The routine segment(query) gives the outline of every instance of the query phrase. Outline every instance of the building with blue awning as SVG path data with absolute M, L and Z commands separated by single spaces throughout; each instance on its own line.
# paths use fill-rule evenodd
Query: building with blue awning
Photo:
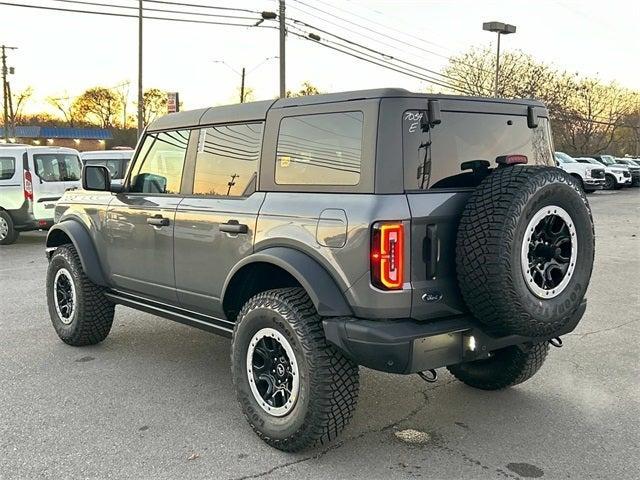
M 41 126 L 16 126 L 15 128 L 9 127 L 9 131 L 10 143 L 19 143 L 35 145 L 61 146 L 74 148 L 81 151 L 105 149 L 106 141 L 113 139 L 112 133 L 109 129 L 97 128 L 55 127 Z M 4 127 L 0 127 L 0 138 L 4 138 Z

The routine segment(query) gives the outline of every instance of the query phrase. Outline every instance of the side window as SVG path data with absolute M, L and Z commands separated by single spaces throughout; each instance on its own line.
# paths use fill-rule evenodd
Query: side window
M 133 169 L 130 181 L 130 192 L 139 193 L 172 194 L 179 193 L 182 179 L 183 169 L 190 131 L 186 130 L 153 133 L 146 136 Z
M 360 181 L 363 131 L 363 113 L 359 111 L 309 115 L 283 118 L 280 124 L 277 147 L 275 175 L 275 183 L 282 185 L 357 185 Z
M 79 159 L 76 155 L 60 153 L 54 154 L 38 154 L 34 155 L 35 173 L 43 182 L 76 181 L 80 179 L 81 173 L 81 164 Z
M 10 179 L 14 176 L 15 172 L 15 157 L 0 157 L 0 180 L 6 180 Z
M 217 195 L 224 196 L 243 196 L 250 194 L 255 185 L 262 141 L 263 123 L 248 123 L 244 124 L 213 126 L 199 130 L 199 140 L 196 158 L 193 194 L 211 196 Z

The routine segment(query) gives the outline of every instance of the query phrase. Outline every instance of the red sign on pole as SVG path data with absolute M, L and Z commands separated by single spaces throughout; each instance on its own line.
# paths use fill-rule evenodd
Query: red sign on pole
M 174 113 L 179 111 L 179 93 L 177 92 L 167 92 L 167 112 L 170 113 Z

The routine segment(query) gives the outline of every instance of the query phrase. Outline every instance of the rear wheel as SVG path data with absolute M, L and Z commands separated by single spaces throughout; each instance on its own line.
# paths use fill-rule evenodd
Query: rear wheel
M 114 304 L 105 297 L 103 288 L 92 283 L 84 273 L 78 254 L 73 245 L 64 245 L 57 248 L 52 256 L 48 267 L 46 283 L 48 310 L 55 330 L 61 340 L 70 345 L 81 346 L 97 344 L 106 338 L 110 331 L 114 315 Z
M 0 209 L 0 245 L 8 245 L 14 243 L 17 239 L 20 233 L 15 230 L 12 218 L 6 211 Z
M 459 380 L 472 387 L 485 390 L 499 390 L 522 383 L 532 377 L 542 366 L 548 353 L 549 348 L 548 341 L 530 346 L 512 346 L 492 352 L 490 359 L 474 361 L 450 366 L 446 368 Z
M 321 319 L 305 291 L 300 288 L 282 288 L 261 293 L 248 300 L 239 314 L 234 331 L 231 356 L 233 379 L 238 399 L 244 414 L 253 429 L 267 444 L 284 451 L 297 451 L 333 440 L 350 421 L 356 406 L 359 386 L 358 367 L 325 340 Z
M 483 180 L 471 197 L 464 209 L 458 232 L 456 253 L 458 279 L 463 297 L 475 317 L 486 326 L 490 333 L 499 335 L 514 334 L 537 337 L 553 334 L 569 323 L 582 302 L 591 276 L 594 254 L 594 235 L 591 215 L 584 192 L 570 175 L 556 168 L 516 166 L 497 170 Z

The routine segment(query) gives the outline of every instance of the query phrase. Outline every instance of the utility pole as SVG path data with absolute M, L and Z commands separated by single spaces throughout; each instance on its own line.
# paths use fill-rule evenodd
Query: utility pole
M 235 179 L 239 177 L 239 175 L 235 173 L 231 175 L 231 180 L 232 181 L 228 182 L 228 186 L 227 197 L 228 195 L 229 197 L 231 188 L 236 185 Z
M 244 103 L 245 97 L 244 90 L 245 92 L 245 67 L 242 68 L 241 78 L 240 97 L 240 103 Z
M 285 23 L 285 0 L 279 0 L 279 54 L 280 76 L 280 98 L 284 98 L 286 96 L 285 65 L 286 67 L 285 58 L 285 38 L 286 34 Z
M 9 104 L 10 96 L 7 78 L 9 71 L 7 64 L 6 50 L 15 50 L 17 47 L 10 47 L 2 44 L 1 49 L 2 73 L 3 95 L 3 115 L 4 137 L 6 143 L 9 143 Z
M 144 129 L 144 121 L 143 117 L 144 111 L 143 82 L 142 78 L 143 70 L 143 0 L 139 0 L 138 37 L 138 91 L 137 126 L 137 135 L 139 139 Z

